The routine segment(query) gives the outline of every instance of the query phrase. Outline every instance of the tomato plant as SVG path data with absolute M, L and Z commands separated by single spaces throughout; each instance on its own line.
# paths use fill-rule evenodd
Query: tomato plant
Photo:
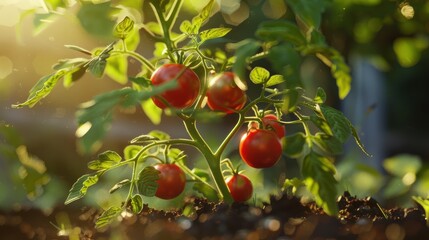
M 187 179 L 193 190 L 193 195 L 231 203 L 249 198 L 251 184 L 235 171 L 232 178 L 226 182 L 222 163 L 241 164 L 230 149 L 236 149 L 233 139 L 247 124 L 252 126 L 242 138 L 238 147 L 242 159 L 251 167 L 262 168 L 258 174 L 263 174 L 278 161 L 284 161 L 283 155 L 296 160 L 299 164 L 301 176 L 300 183 L 306 187 L 320 206 L 329 214 L 335 214 L 337 210 L 336 201 L 337 197 L 334 156 L 341 153 L 342 146 L 349 137 L 353 136 L 358 146 L 365 152 L 355 128 L 341 112 L 325 104 L 326 94 L 322 88 L 318 88 L 315 96 L 309 96 L 301 83 L 301 64 L 304 58 L 318 58 L 330 69 L 338 87 L 338 95 L 341 100 L 348 95 L 351 80 L 348 67 L 340 53 L 328 45 L 320 29 L 320 17 L 329 1 L 300 1 L 284 0 L 291 12 L 279 19 L 263 21 L 254 30 L 254 35 L 233 42 L 227 36 L 235 27 L 206 27 L 214 12 L 215 1 L 211 0 L 191 19 L 177 23 L 184 0 L 159 1 L 149 0 L 144 3 L 153 11 L 155 22 L 145 22 L 124 5 L 117 8 L 127 10 L 117 16 L 112 36 L 117 39 L 106 45 L 90 50 L 71 45 L 66 46 L 80 53 L 83 57 L 60 60 L 54 67 L 54 72 L 41 78 L 30 91 L 27 100 L 12 107 L 32 107 L 48 95 L 62 78 L 66 87 L 70 87 L 85 74 L 101 77 L 105 75 L 127 86 L 95 96 L 93 100 L 82 105 L 76 115 L 79 127 L 76 131 L 81 151 L 87 153 L 96 152 L 112 121 L 115 108 L 130 109 L 142 107 L 145 114 L 156 124 L 161 117 L 164 107 L 186 129 L 187 137 L 173 138 L 167 133 L 156 130 L 141 134 L 130 140 L 122 154 L 109 150 L 101 153 L 87 165 L 92 172 L 81 176 L 72 186 L 65 202 L 69 204 L 85 196 L 87 192 L 107 172 L 124 167 L 131 168 L 130 175 L 114 185 L 109 192 L 113 194 L 121 189 L 127 189 L 122 204 L 110 205 L 95 222 L 97 227 L 105 226 L 118 217 L 124 209 L 137 214 L 143 210 L 143 199 L 155 197 L 170 199 L 181 193 Z M 235 114 L 235 121 L 225 136 L 213 135 L 221 140 L 217 145 L 208 143 L 208 137 L 198 128 L 198 123 L 203 120 L 215 128 L 218 120 L 226 114 Z M 154 55 L 148 58 L 137 52 L 137 47 L 140 43 L 140 34 L 153 40 Z M 204 165 L 203 170 L 188 162 L 183 146 L 196 149 Z M 130 61 L 141 64 L 141 71 L 137 73 L 127 72 L 127 66 Z M 301 131 L 285 134 L 283 125 L 297 125 Z M 245 90 L 251 87 L 257 94 L 251 98 L 245 95 Z M 218 48 L 211 47 L 210 42 L 218 40 L 225 44 Z M 276 112 L 276 118 L 261 113 Z M 210 80 L 209 72 L 220 73 Z M 154 164 L 154 160 L 159 160 L 165 164 Z M 206 96 L 209 107 L 205 107 Z M 255 203 L 262 202 L 255 197 Z
M 159 179 L 157 180 L 158 186 L 155 195 L 156 196 L 163 199 L 171 199 L 176 197 L 183 192 L 186 182 L 186 176 L 182 169 L 177 166 L 178 165 L 172 164 L 157 164 L 154 168 L 159 171 Z
M 236 75 L 232 72 L 225 72 L 215 76 L 210 80 L 207 92 L 207 103 L 210 109 L 220 111 L 227 113 L 232 113 L 238 111 L 243 108 L 246 102 L 247 98 L 245 92 L 236 85 L 235 81 Z
M 227 180 L 227 185 L 235 202 L 244 202 L 251 198 L 253 191 L 253 187 L 251 181 L 244 175 L 236 173 L 231 177 Z
M 165 64 L 154 71 L 151 77 L 151 81 L 154 86 L 158 86 L 167 82 L 177 80 L 178 87 L 166 91 L 160 94 L 161 95 L 152 96 L 152 99 L 156 105 L 162 109 L 166 107 L 162 99 L 170 106 L 181 109 L 188 107 L 192 105 L 196 99 L 198 95 L 200 85 L 200 81 L 197 75 L 192 70 L 181 64 Z
M 272 167 L 279 160 L 282 153 L 282 148 L 281 143 L 275 132 L 269 130 L 261 129 L 251 129 L 243 135 L 240 141 L 239 150 L 241 156 L 244 161 L 250 166 L 256 168 L 265 168 Z

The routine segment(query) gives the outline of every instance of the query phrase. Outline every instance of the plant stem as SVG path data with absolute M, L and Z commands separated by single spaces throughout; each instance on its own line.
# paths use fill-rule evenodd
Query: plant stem
M 156 69 L 155 68 L 153 64 L 150 61 L 139 54 L 133 51 L 123 50 L 125 51 L 116 51 L 114 50 L 110 52 L 113 54 L 123 54 L 128 55 L 134 58 L 144 65 L 145 66 L 152 72 Z
M 170 60 L 174 61 L 175 62 L 174 56 L 172 54 L 173 50 L 175 49 L 174 44 L 171 40 L 171 36 L 170 32 L 172 27 L 172 23 L 174 22 L 175 16 L 169 16 L 169 20 L 171 20 L 172 21 L 167 21 L 161 9 L 159 9 L 151 3 L 150 5 L 152 8 L 154 12 L 158 22 L 162 30 L 163 34 L 162 38 L 167 48 L 167 52 L 169 56 Z M 181 4 L 180 2 L 180 4 L 176 2 L 174 6 L 174 8 L 180 8 Z M 175 9 L 173 9 L 172 13 L 173 15 L 173 10 L 177 16 L 177 13 Z
M 221 144 L 218 148 L 215 153 L 215 156 L 220 159 L 221 155 L 223 152 L 225 148 L 232 138 L 238 131 L 243 124 L 245 119 L 244 114 L 239 113 L 239 118 L 236 124 L 233 128 L 229 133 L 228 135 Z
M 195 142 L 197 148 L 205 158 L 208 164 L 209 168 L 219 193 L 223 198 L 226 203 L 232 203 L 233 201 L 232 197 L 226 184 L 221 170 L 221 164 L 220 157 L 214 154 L 209 146 L 201 136 L 196 127 L 196 123 L 194 119 L 188 118 L 189 119 L 184 119 L 184 123 L 187 131 L 191 137 Z

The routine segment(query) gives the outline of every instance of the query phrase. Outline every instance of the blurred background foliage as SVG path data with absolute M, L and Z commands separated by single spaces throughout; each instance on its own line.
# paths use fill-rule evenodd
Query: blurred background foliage
M 15 110 L 10 105 L 26 98 L 28 89 L 42 76 L 52 71 L 52 64 L 63 58 L 79 57 L 77 53 L 64 48 L 67 43 L 90 49 L 106 45 L 113 40 L 112 30 L 115 24 L 125 16 L 130 16 L 138 25 L 155 21 L 146 2 L 139 0 L 45 0 L 41 1 L 19 0 L 5 0 L 0 3 L 0 122 L 1 126 L 0 143 L 1 180 L 0 185 L 0 207 L 7 208 L 23 205 L 49 209 L 65 201 L 66 191 L 76 179 L 86 171 L 86 163 L 95 156 L 81 156 L 76 150 L 74 113 L 78 105 L 98 94 L 116 88 L 124 83 L 112 73 L 99 79 L 85 76 L 70 89 L 57 87 L 50 96 L 35 108 Z M 326 6 L 322 20 L 322 31 L 330 44 L 337 49 L 348 59 L 353 70 L 352 58 L 358 56 L 366 61 L 382 75 L 383 97 L 384 108 L 377 102 L 372 103 L 359 112 L 361 119 L 380 111 L 383 117 L 375 120 L 384 127 L 380 142 L 376 143 L 382 153 L 380 165 L 367 164 L 359 154 L 345 152 L 338 166 L 338 175 L 343 189 L 359 196 L 375 195 L 378 199 L 392 205 L 411 205 L 411 195 L 427 197 L 429 193 L 429 115 L 425 113 L 429 107 L 426 93 L 429 86 L 426 75 L 429 64 L 429 2 L 422 0 L 399 1 L 393 0 L 331 0 Z M 217 10 L 208 26 L 233 26 L 233 31 L 225 37 L 230 41 L 238 41 L 247 37 L 253 37 L 257 25 L 265 20 L 291 16 L 290 10 L 283 0 L 217 0 Z M 154 125 L 142 112 L 137 111 L 132 114 L 118 114 L 102 148 L 120 151 L 138 133 L 144 133 L 156 128 L 171 133 L 173 137 L 187 136 L 185 130 L 177 127 L 174 119 L 164 118 L 160 125 Z M 322 86 L 328 93 L 328 104 L 340 108 L 345 106 L 337 99 L 336 86 L 327 69 L 312 58 L 308 58 L 303 65 L 303 81 L 309 90 Z M 133 38 L 138 44 L 137 51 L 146 56 L 152 56 L 156 50 L 150 37 L 142 30 Z M 206 4 L 207 0 L 199 1 L 186 0 L 179 21 L 191 18 Z M 84 204 L 104 205 L 108 192 L 102 189 L 93 191 Z M 290 178 L 296 175 L 296 162 L 288 158 L 281 163 L 287 170 L 286 177 Z M 269 180 L 260 175 L 255 188 L 271 193 L 278 182 L 272 182 L 266 189 L 261 184 Z M 139 64 L 130 60 L 126 64 L 129 76 L 139 71 Z M 218 123 L 219 129 L 226 131 L 234 117 L 229 117 Z M 106 184 L 114 183 L 124 172 L 104 178 Z M 235 146 L 230 146 L 230 156 L 235 162 L 239 161 Z M 209 133 L 213 125 L 203 125 L 201 131 Z M 210 135 L 209 140 L 216 144 L 220 135 Z M 189 150 L 190 159 L 200 157 L 196 153 Z M 258 171 L 246 169 L 256 179 Z M 277 168 L 272 170 L 280 177 L 284 177 Z M 214 48 L 223 42 L 212 42 Z M 363 127 L 360 131 L 363 135 L 368 134 Z M 288 132 L 297 131 L 292 128 Z

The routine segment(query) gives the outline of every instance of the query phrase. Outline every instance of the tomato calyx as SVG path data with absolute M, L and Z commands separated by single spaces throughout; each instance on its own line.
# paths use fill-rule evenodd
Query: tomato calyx
M 274 114 L 266 114 L 261 118 L 262 126 L 265 129 L 267 129 L 275 132 L 279 139 L 282 139 L 285 135 L 285 128 L 282 123 L 279 122 L 279 118 Z

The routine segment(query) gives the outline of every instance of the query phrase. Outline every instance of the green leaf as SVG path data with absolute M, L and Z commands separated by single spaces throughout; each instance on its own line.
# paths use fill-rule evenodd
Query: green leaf
M 420 157 L 415 155 L 407 154 L 402 154 L 387 158 L 386 158 L 383 163 L 383 167 L 385 168 L 387 172 L 393 175 L 398 177 L 402 177 L 409 173 L 413 174 L 417 174 L 417 173 L 422 167 L 422 161 Z
M 332 130 L 330 125 L 328 123 L 323 117 L 314 115 L 311 115 L 310 118 L 311 121 L 321 130 L 326 134 L 330 136 L 334 136 L 334 134 Z
M 337 214 L 338 208 L 336 203 L 337 195 L 337 182 L 334 177 L 336 171 L 335 167 L 332 162 L 328 159 L 312 151 L 304 158 L 302 166 L 302 172 L 304 179 L 304 181 L 309 191 L 314 195 L 317 205 L 322 207 L 326 213 L 332 216 Z
M 115 23 L 110 17 L 112 13 L 116 10 L 110 2 L 105 2 L 97 4 L 92 3 L 85 0 L 81 5 L 76 15 L 82 26 L 84 30 L 91 34 L 104 37 L 108 37 L 112 36 L 113 28 L 114 30 Z
M 158 138 L 151 135 L 141 135 L 139 136 L 138 136 L 134 138 L 130 141 L 130 143 L 135 144 L 144 144 L 150 142 L 154 142 L 152 141 L 160 140 Z
M 210 174 L 207 170 L 198 168 L 193 168 L 191 172 L 200 178 L 204 181 L 208 182 L 210 178 L 211 180 L 211 176 Z
M 283 152 L 287 155 L 294 158 L 299 156 L 302 152 L 306 143 L 306 138 L 304 134 L 302 133 L 294 133 L 296 134 L 289 135 L 285 137 L 285 142 L 283 145 Z
M 159 171 L 157 170 L 152 166 L 148 166 L 143 169 L 139 174 L 139 176 L 137 184 L 140 195 L 141 194 L 145 196 L 151 197 L 155 196 L 158 186 L 157 180 L 159 179 Z
M 122 211 L 122 208 L 118 207 L 112 206 L 101 214 L 97 219 L 95 223 L 95 227 L 97 228 L 101 228 L 106 226 L 113 222 L 119 216 Z
M 123 108 L 128 108 L 133 107 L 142 101 L 150 98 L 151 96 L 156 95 L 173 88 L 177 86 L 177 81 L 170 81 L 159 86 L 155 86 L 149 91 L 138 91 L 127 87 L 98 95 L 93 100 L 81 105 L 81 109 L 77 110 L 77 119 L 79 126 L 75 134 L 80 138 L 79 147 L 84 153 L 89 153 L 97 149 L 100 145 L 100 140 L 103 138 L 110 126 L 114 109 L 117 105 Z
M 31 156 L 28 152 L 26 146 L 21 145 L 15 148 L 15 156 L 11 159 L 15 159 L 17 158 L 20 164 L 16 165 L 17 170 L 19 174 L 15 172 L 19 177 L 20 182 L 24 188 L 28 199 L 33 200 L 42 195 L 44 191 L 44 187 L 50 182 L 51 178 L 46 171 L 46 167 L 43 161 L 34 156 Z
M 145 77 L 129 77 L 128 79 L 132 82 L 137 84 L 143 87 L 143 88 L 147 88 L 151 86 L 151 80 Z
M 198 182 L 196 182 L 193 186 L 193 190 L 194 190 L 200 193 L 206 198 L 210 201 L 218 201 L 219 199 L 219 197 L 216 191 L 211 187 L 204 183 Z
M 91 73 L 96 77 L 101 77 L 104 73 L 107 63 L 107 58 L 109 58 L 110 54 L 109 54 L 113 49 L 113 47 L 115 43 L 112 43 L 109 45 L 104 49 L 100 52 L 96 52 L 96 56 L 89 61 L 88 64 L 88 68 Z
M 334 136 L 342 143 L 344 143 L 349 137 L 351 133 L 350 124 L 349 120 L 346 118 L 342 112 L 328 106 L 321 105 L 320 107 L 321 111 L 327 122 L 332 130 L 333 136 Z
M 292 89 L 293 88 L 301 85 L 300 74 L 301 57 L 299 53 L 289 44 L 281 44 L 270 49 L 268 56 L 268 58 L 273 67 L 276 72 L 281 73 L 286 81 L 288 88 Z
M 158 130 L 151 130 L 153 131 L 149 132 L 149 135 L 159 140 L 168 140 L 170 139 L 170 135 L 162 131 Z
M 62 78 L 66 72 L 65 70 L 60 70 L 54 73 L 43 77 L 37 82 L 35 86 L 30 89 L 30 93 L 29 96 L 25 102 L 17 104 L 12 105 L 13 108 L 21 108 L 25 106 L 32 107 L 42 99 L 46 97 L 52 90 L 55 86 L 57 84 L 58 80 Z
M 429 199 L 425 199 L 419 196 L 412 196 L 412 199 L 417 202 L 417 203 L 421 205 L 425 212 L 426 226 L 428 226 L 429 228 Z
M 124 158 L 128 160 L 133 158 L 140 152 L 143 147 L 142 146 L 134 145 L 129 145 L 124 148 Z
M 85 196 L 89 187 L 97 183 L 99 178 L 99 176 L 97 175 L 93 175 L 87 174 L 82 176 L 81 176 L 73 185 L 69 192 L 68 196 L 65 202 L 66 205 L 79 199 Z
M 402 195 L 404 195 L 410 190 L 410 186 L 404 184 L 403 180 L 400 178 L 393 178 L 384 186 L 383 187 L 383 191 L 382 193 L 384 198 L 387 199 L 392 199 L 397 198 Z
M 130 18 L 127 15 L 123 20 L 116 25 L 114 29 L 114 36 L 121 39 L 125 39 L 133 29 L 134 27 L 134 21 Z
M 67 48 L 72 50 L 77 51 L 81 53 L 83 53 L 90 56 L 92 55 L 91 51 L 90 51 L 79 46 L 73 45 L 63 45 Z
M 149 99 L 145 101 L 142 101 L 141 106 L 143 110 L 146 115 L 151 121 L 152 123 L 156 125 L 160 124 L 161 120 L 162 113 L 162 109 L 158 108 L 151 99 Z
M 268 80 L 266 84 L 267 87 L 270 87 L 284 82 L 285 80 L 283 76 L 281 75 L 272 75 Z
M 290 91 L 285 94 L 283 98 L 282 108 L 281 106 L 281 108 L 283 113 L 286 114 L 290 112 L 294 112 L 296 110 L 296 106 L 300 97 L 300 93 L 295 89 L 290 89 Z
M 286 0 L 287 4 L 291 7 L 297 18 L 299 19 L 306 25 L 307 29 L 313 28 L 318 29 L 320 25 L 321 21 L 321 16 L 324 11 L 326 6 L 328 2 L 325 0 L 308 0 L 304 1 L 298 0 Z
M 38 13 L 34 14 L 32 11 L 31 15 L 34 15 L 33 22 L 34 27 L 33 32 L 34 35 L 37 35 L 47 28 L 51 23 L 56 22 L 54 21 L 58 16 L 58 14 L 50 13 Z M 27 14 L 29 13 L 27 10 Z
M 264 68 L 260 67 L 254 67 L 250 73 L 249 77 L 251 81 L 255 84 L 262 84 L 268 81 L 270 75 L 269 71 Z
M 140 33 L 138 28 L 134 28 L 128 35 L 126 39 L 125 40 L 125 44 L 127 48 L 128 51 L 136 51 L 136 50 L 140 43 Z
M 230 28 L 226 28 L 220 27 L 222 28 L 213 28 L 206 30 L 202 31 L 200 34 L 200 43 L 202 43 L 208 40 L 222 37 L 229 33 L 232 29 Z
M 88 153 L 94 151 L 102 138 L 103 138 L 107 130 L 109 129 L 112 118 L 112 112 L 115 106 L 119 104 L 127 98 L 133 97 L 133 100 L 135 96 L 130 96 L 138 94 L 137 91 L 130 88 L 122 88 L 124 89 L 115 90 L 111 92 L 101 94 L 97 96 L 91 101 L 83 104 L 81 109 L 77 111 L 77 120 L 80 127 L 77 129 L 76 134 L 80 138 L 80 147 L 83 152 Z
M 80 79 L 86 72 L 87 68 L 88 67 L 83 64 L 67 71 L 65 75 L 64 74 L 63 83 L 64 87 L 71 87 L 73 83 Z
M 192 19 L 192 24 L 195 28 L 197 33 L 199 32 L 200 28 L 210 17 L 215 0 L 210 0 L 209 1 L 205 7 L 199 12 L 199 14 Z
M 122 159 L 120 155 L 113 151 L 108 150 L 98 155 L 98 159 L 96 160 L 94 160 L 88 163 L 88 168 L 92 170 L 96 170 L 109 169 L 119 163 Z
M 198 30 L 197 26 L 193 25 L 190 21 L 186 20 L 184 20 L 181 24 L 179 30 L 184 33 L 189 35 L 193 35 L 198 34 Z
M 286 179 L 283 185 L 282 190 L 283 191 L 291 187 L 292 189 L 292 194 L 296 194 L 296 190 L 297 191 L 299 187 L 304 186 L 305 186 L 304 182 L 300 179 L 296 178 L 291 178 L 293 179 Z
M 127 185 L 131 183 L 132 182 L 128 179 L 125 179 L 115 184 L 109 191 L 110 195 L 111 194 L 122 188 L 122 187 Z
M 247 39 L 233 45 L 232 47 L 236 47 L 236 53 L 235 51 L 236 60 L 233 65 L 233 71 L 239 78 L 240 79 L 246 79 L 247 77 L 246 70 L 248 63 L 248 58 L 254 55 L 260 47 L 260 43 L 252 39 Z M 247 85 L 244 81 L 242 85 L 247 86 Z
M 336 138 L 327 134 L 323 133 L 317 133 L 313 139 L 312 137 L 313 143 L 314 143 L 320 148 L 326 152 L 332 154 L 337 155 L 342 153 L 343 151 L 343 144 Z
M 337 52 L 337 53 L 332 56 L 331 59 L 332 63 L 331 70 L 332 74 L 336 80 L 336 83 L 338 87 L 339 95 L 340 99 L 344 99 L 348 94 L 350 92 L 351 86 L 351 81 L 350 70 L 348 66 L 342 56 Z
M 368 157 L 372 157 L 373 156 L 369 153 L 368 153 L 360 139 L 360 138 L 355 128 L 352 124 L 353 123 L 349 122 L 349 126 L 351 130 L 353 136 L 357 145 L 358 145 L 362 152 L 366 154 Z
M 324 88 L 318 87 L 315 98 L 314 99 L 315 102 L 319 104 L 321 104 L 325 102 L 326 100 L 326 94 L 324 90 L 322 89 Z
M 53 65 L 53 69 L 55 70 L 68 69 L 74 68 L 83 64 L 84 64 L 88 63 L 89 59 L 83 58 L 73 58 L 71 59 L 59 59 L 57 63 Z
M 304 45 L 307 41 L 300 31 L 297 25 L 289 21 L 285 20 L 275 20 L 273 21 L 267 21 L 260 24 L 256 31 L 256 36 L 265 41 L 284 41 L 292 44 L 298 46 Z
M 107 59 L 107 63 L 104 71 L 106 74 L 108 76 L 117 82 L 121 84 L 126 84 L 128 80 L 127 72 L 128 68 L 128 64 L 127 57 L 125 56 L 113 56 L 115 57 L 110 57 Z
M 132 210 L 134 214 L 139 214 L 143 209 L 143 199 L 142 199 L 141 195 L 137 194 L 131 198 L 131 210 Z

